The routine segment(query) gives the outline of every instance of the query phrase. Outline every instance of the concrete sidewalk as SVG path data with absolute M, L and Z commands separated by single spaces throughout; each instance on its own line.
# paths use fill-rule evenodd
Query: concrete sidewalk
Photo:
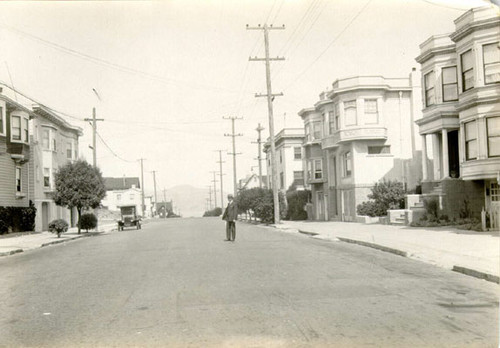
M 83 229 L 79 235 L 77 232 L 77 228 L 73 227 L 66 232 L 62 234 L 59 239 L 56 234 L 48 232 L 43 232 L 13 236 L 5 235 L 0 238 L 0 256 L 6 256 L 39 248 L 50 245 L 62 243 L 80 238 L 93 236 L 109 232 L 116 229 L 116 222 L 106 224 L 101 222 L 99 225 L 99 232 L 91 232 L 87 233 Z
M 283 221 L 283 223 L 273 226 L 285 232 L 301 232 L 321 239 L 354 243 L 378 249 L 418 260 L 494 282 L 499 283 L 500 269 L 500 244 L 499 232 L 478 232 L 461 230 L 449 227 L 429 228 L 415 228 L 407 226 L 402 226 L 340 222 Z

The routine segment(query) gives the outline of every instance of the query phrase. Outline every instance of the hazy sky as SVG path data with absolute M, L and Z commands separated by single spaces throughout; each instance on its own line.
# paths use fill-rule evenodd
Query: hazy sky
M 266 93 L 264 62 L 248 62 L 249 55 L 263 57 L 263 32 L 246 30 L 245 26 L 272 23 L 276 26 L 285 25 L 287 29 L 270 32 L 271 56 L 285 56 L 285 62 L 272 62 L 273 92 L 285 94 L 274 101 L 275 129 L 280 130 L 286 121 L 286 127 L 303 127 L 297 111 L 315 104 L 319 94 L 336 79 L 356 75 L 383 75 L 387 77 L 406 77 L 417 64 L 414 59 L 419 53 L 419 45 L 431 35 L 452 32 L 456 18 L 471 7 L 488 3 L 477 0 L 247 0 L 166 1 L 44 2 L 0 2 L 0 80 L 10 84 L 38 101 L 72 116 L 68 121 L 83 128 L 85 134 L 80 140 L 80 152 L 91 163 L 91 127 L 80 119 L 91 116 L 93 106 L 97 107 L 97 116 L 106 119 L 98 124 L 98 131 L 113 153 L 102 142 L 98 142 L 98 163 L 105 176 L 140 176 L 139 158 L 145 158 L 145 189 L 152 190 L 152 170 L 156 170 L 158 188 L 184 184 L 203 187 L 211 184 L 213 170 L 218 170 L 218 149 L 231 150 L 231 139 L 222 135 L 231 131 L 230 121 L 221 118 L 231 116 L 243 117 L 236 125 L 236 131 L 244 136 L 237 138 L 238 164 L 238 177 L 243 178 L 256 164 L 256 128 L 259 122 L 266 128 L 262 136 L 269 137 L 266 98 L 255 98 L 254 93 Z M 226 191 L 232 191 L 232 158 L 224 153 L 224 186 Z M 93 88 L 99 93 L 100 101 L 94 93 Z

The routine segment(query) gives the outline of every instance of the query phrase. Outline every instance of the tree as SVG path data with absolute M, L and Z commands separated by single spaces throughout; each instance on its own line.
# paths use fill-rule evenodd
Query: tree
M 387 215 L 387 210 L 392 209 L 400 209 L 404 208 L 405 191 L 403 183 L 396 181 L 384 180 L 375 184 L 371 191 L 373 192 L 367 196 L 371 201 L 364 202 L 356 207 L 359 215 L 376 216 L 383 216 Z
M 307 220 L 307 213 L 305 209 L 306 204 L 311 201 L 311 191 L 307 190 L 297 190 L 296 186 L 292 184 L 289 188 L 286 193 L 286 197 L 288 204 L 287 214 L 286 219 L 291 220 Z
M 69 209 L 76 208 L 78 213 L 78 235 L 81 231 L 80 223 L 82 210 L 84 210 L 98 207 L 101 201 L 106 196 L 106 191 L 103 178 L 99 169 L 93 167 L 83 159 L 72 163 L 68 163 L 59 169 L 55 176 L 55 185 L 56 189 L 53 198 L 56 204 L 60 206 L 64 206 Z

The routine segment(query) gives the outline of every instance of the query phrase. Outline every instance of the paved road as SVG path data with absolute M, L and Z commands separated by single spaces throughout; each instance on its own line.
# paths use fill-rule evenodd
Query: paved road
M 148 224 L 141 231 L 131 230 L 70 242 L 0 259 L 0 346 L 87 347 L 103 346 L 270 347 L 376 346 L 381 347 L 498 347 L 498 285 L 469 277 L 412 260 L 355 245 L 320 240 L 240 223 L 235 243 L 224 242 L 224 225 L 218 218 L 170 220 Z

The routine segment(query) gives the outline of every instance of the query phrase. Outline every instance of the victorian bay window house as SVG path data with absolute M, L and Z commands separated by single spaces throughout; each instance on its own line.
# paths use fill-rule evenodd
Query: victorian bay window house
M 30 146 L 29 119 L 34 116 L 32 111 L 9 97 L 0 88 L 0 206 L 28 207 L 32 196 L 32 188 L 30 185 L 30 177 L 32 174 L 29 169 L 30 155 Z
M 497 190 L 500 177 L 500 52 L 499 44 L 500 30 L 500 20 L 496 9 L 489 7 L 471 9 L 455 20 L 455 31 L 450 34 L 432 36 L 420 45 L 421 53 L 416 59 L 421 65 L 422 79 L 425 86 L 423 97 L 426 101 L 422 118 L 417 123 L 425 151 L 432 146 L 425 146 L 429 141 L 432 145 L 433 157 L 429 167 L 428 154 L 424 151 L 422 163 L 423 171 L 423 194 L 439 197 L 441 209 L 450 217 L 458 217 L 466 207 L 472 215 L 479 217 L 482 208 L 488 210 L 500 204 L 499 197 L 494 194 Z M 427 90 L 431 85 L 435 86 L 434 104 L 427 103 Z
M 357 216 L 356 207 L 367 199 L 373 185 L 383 179 L 402 181 L 408 190 L 414 190 L 421 179 L 420 139 L 416 137 L 414 122 L 421 117 L 421 87 L 417 74 L 414 69 L 408 77 L 400 78 L 385 78 L 381 76 L 361 76 L 335 80 L 331 90 L 320 94 L 320 100 L 311 108 L 303 109 L 299 113 L 307 133 L 309 127 L 311 136 L 306 138 L 304 145 L 306 180 L 312 191 L 312 208 L 309 212 L 312 219 L 325 220 L 356 221 Z M 316 123 L 324 125 L 320 131 L 315 127 Z M 320 142 L 313 134 L 321 134 Z M 434 92 L 428 88 L 429 97 Z
M 56 205 L 52 198 L 52 194 L 55 189 L 55 174 L 59 168 L 69 162 L 77 161 L 78 157 L 78 143 L 79 137 L 83 134 L 81 128 L 72 125 L 59 115 L 45 106 L 39 105 L 32 107 L 36 117 L 32 120 L 33 140 L 32 152 L 33 158 L 31 169 L 33 175 L 32 179 L 34 182 L 34 194 L 33 198 L 37 213 L 35 221 L 35 231 L 47 231 L 49 222 L 55 219 L 65 219 L 71 226 L 75 226 L 77 222 L 77 214 L 75 209 L 71 210 Z

